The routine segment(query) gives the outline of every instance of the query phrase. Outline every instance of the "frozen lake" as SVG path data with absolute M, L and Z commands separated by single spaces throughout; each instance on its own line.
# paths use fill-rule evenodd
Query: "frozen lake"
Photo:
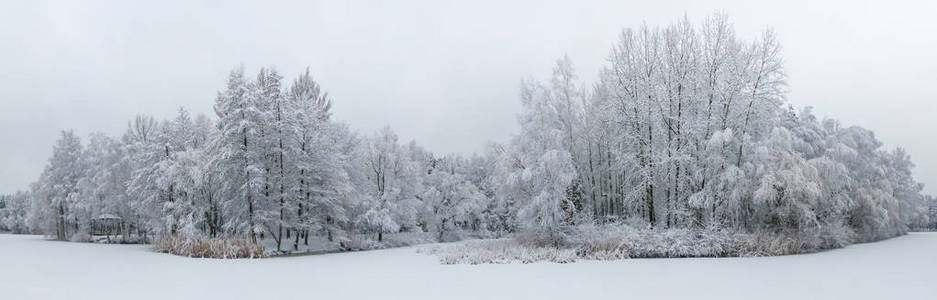
M 365 252 L 252 260 L 228 260 L 194 259 L 149 252 L 146 246 L 85 244 L 48 241 L 38 236 L 0 235 L 0 299 L 378 299 L 641 299 L 648 300 L 673 299 L 937 299 L 937 233 L 914 233 L 882 242 L 858 245 L 822 253 L 781 257 L 700 259 L 639 259 L 607 262 L 581 261 L 571 264 L 441 265 L 435 256 L 416 253 L 417 247 Z

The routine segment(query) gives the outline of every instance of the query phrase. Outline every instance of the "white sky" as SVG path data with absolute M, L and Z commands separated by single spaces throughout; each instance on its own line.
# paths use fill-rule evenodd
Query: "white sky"
M 487 1 L 311 1 L 304 3 L 261 1 L 254 3 L 183 1 L 152 1 L 134 4 L 129 1 L 0 1 L 0 193 L 23 189 L 40 175 L 60 130 L 72 128 L 83 136 L 96 129 L 115 136 L 124 132 L 128 120 L 139 112 L 170 118 L 180 106 L 211 115 L 214 97 L 230 69 L 243 64 L 250 73 L 264 65 L 275 65 L 289 80 L 307 66 L 334 99 L 335 117 L 368 134 L 389 123 L 404 140 L 414 139 L 436 153 L 480 151 L 488 140 L 503 141 L 516 130 L 519 80 L 527 76 L 547 77 L 555 59 L 568 53 L 585 81 L 594 79 L 619 31 L 626 27 L 669 24 L 686 13 L 695 22 L 715 11 L 727 12 L 741 37 L 750 38 L 767 27 L 775 28 L 784 47 L 791 88 L 790 101 L 798 106 L 813 105 L 819 115 L 838 118 L 845 124 L 871 128 L 888 147 L 904 146 L 917 164 L 915 174 L 931 194 L 937 193 L 937 90 L 937 20 L 937 1 L 772 1 L 764 4 L 753 1 Z

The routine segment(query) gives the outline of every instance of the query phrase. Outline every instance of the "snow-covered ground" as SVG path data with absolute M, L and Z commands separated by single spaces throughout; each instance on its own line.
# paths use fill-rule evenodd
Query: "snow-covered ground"
M 441 265 L 436 257 L 415 252 L 418 247 L 350 253 L 251 260 L 194 259 L 150 252 L 145 246 L 86 244 L 49 241 L 37 236 L 0 235 L 0 299 L 324 299 L 647 299 L 937 299 L 937 233 L 914 233 L 886 241 L 852 246 L 823 253 L 780 257 L 739 258 L 641 259 L 614 261 L 581 261 L 571 264 Z

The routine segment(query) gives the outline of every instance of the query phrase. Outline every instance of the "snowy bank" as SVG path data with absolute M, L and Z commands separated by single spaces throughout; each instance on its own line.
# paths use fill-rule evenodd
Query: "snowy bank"
M 415 247 L 327 255 L 251 260 L 217 260 L 193 259 L 151 252 L 146 245 L 109 245 L 55 242 L 36 236 L 0 235 L 0 289 L 3 299 L 95 299 L 227 299 L 448 299 L 727 299 L 900 299 L 904 300 L 935 299 L 937 285 L 930 273 L 937 268 L 937 234 L 912 233 L 902 237 L 813 254 L 771 257 L 656 259 L 640 259 L 609 261 L 581 261 L 571 264 L 538 263 L 505 265 L 441 265 L 436 257 L 417 253 Z

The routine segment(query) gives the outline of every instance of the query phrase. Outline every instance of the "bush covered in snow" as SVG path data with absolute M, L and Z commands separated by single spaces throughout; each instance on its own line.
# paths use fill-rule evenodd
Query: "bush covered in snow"
M 511 239 L 497 239 L 495 240 L 474 240 L 451 244 L 419 249 L 418 252 L 439 256 L 442 264 L 496 264 L 519 263 L 531 263 L 545 261 L 560 263 L 576 262 L 577 255 L 573 249 L 563 249 L 547 246 L 533 246 L 521 243 Z
M 443 264 L 528 263 L 543 261 L 565 263 L 578 259 L 599 260 L 610 260 L 636 258 L 726 257 L 755 256 L 770 256 L 806 253 L 841 247 L 855 242 L 851 231 L 843 227 L 809 233 L 759 232 L 749 233 L 740 231 L 720 229 L 638 229 L 625 225 L 584 225 L 573 228 L 563 236 L 569 237 L 562 246 L 556 247 L 539 244 L 521 235 L 514 239 L 478 240 L 424 249 L 420 252 L 438 255 Z
M 643 229 L 639 230 L 626 226 L 607 225 L 609 226 L 584 226 L 579 229 L 580 234 L 570 247 L 575 248 L 578 256 L 590 259 L 654 258 L 669 257 L 722 257 L 786 255 L 817 251 L 847 245 L 841 239 L 849 239 L 846 232 L 823 232 L 827 235 L 784 233 L 756 232 L 752 233 L 721 229 L 671 229 L 661 230 Z
M 166 253 L 190 257 L 205 258 L 260 258 L 265 257 L 265 250 L 263 245 L 252 243 L 246 239 L 203 238 L 169 237 L 159 237 L 152 240 L 152 249 L 157 252 Z

